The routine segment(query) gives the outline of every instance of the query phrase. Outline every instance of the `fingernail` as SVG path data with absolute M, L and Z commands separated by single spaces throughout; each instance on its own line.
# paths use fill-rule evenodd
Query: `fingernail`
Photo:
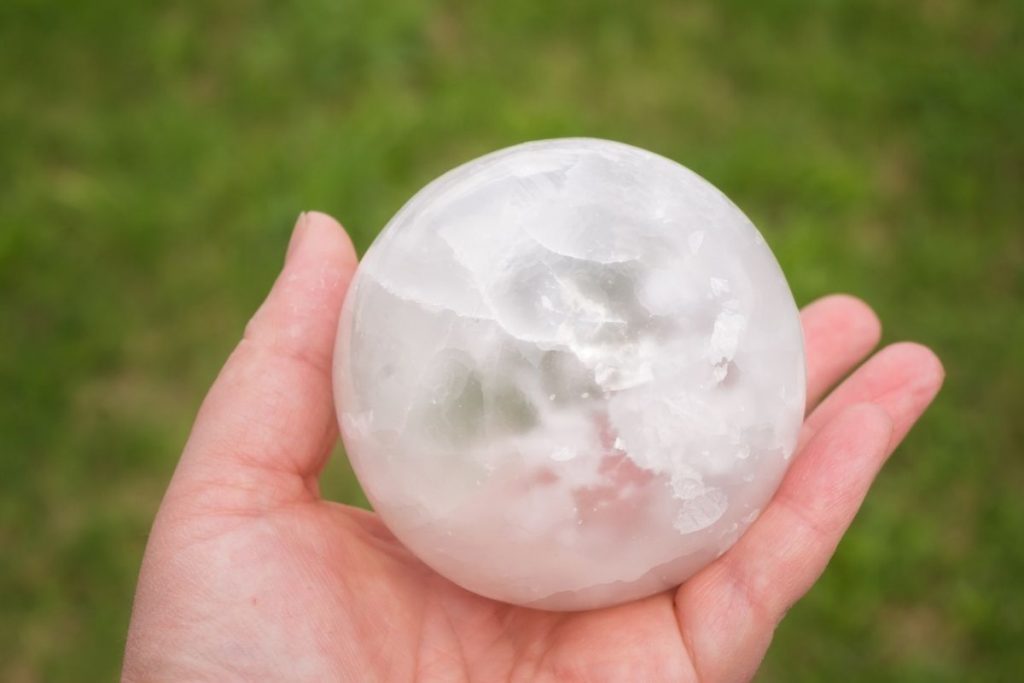
M 306 232 L 308 212 L 301 212 L 299 215 L 291 235 L 286 253 L 285 263 L 287 263 L 291 256 L 299 247 L 303 239 Z

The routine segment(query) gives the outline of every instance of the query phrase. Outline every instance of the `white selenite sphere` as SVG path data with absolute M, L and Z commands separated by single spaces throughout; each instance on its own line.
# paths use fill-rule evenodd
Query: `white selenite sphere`
M 686 168 L 659 155 L 621 143 L 592 139 L 560 139 L 522 144 L 470 161 L 429 184 L 400 210 L 369 249 L 353 280 L 341 315 L 334 378 L 344 444 L 368 498 L 391 531 L 427 565 L 464 588 L 497 600 L 556 611 L 591 609 L 642 597 L 678 585 L 730 547 L 771 499 L 793 454 L 804 411 L 805 369 L 799 313 L 781 270 L 757 229 L 719 190 Z

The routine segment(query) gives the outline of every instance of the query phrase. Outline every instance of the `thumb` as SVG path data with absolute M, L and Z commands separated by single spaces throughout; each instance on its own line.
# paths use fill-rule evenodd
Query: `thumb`
M 338 223 L 325 214 L 310 212 L 301 215 L 294 229 L 282 271 L 267 298 L 247 326 L 243 338 L 222 369 L 202 405 L 167 496 L 182 490 L 218 506 L 236 509 L 261 508 L 317 495 L 316 479 L 338 435 L 331 391 L 331 359 L 338 318 L 344 296 L 358 261 L 351 241 Z

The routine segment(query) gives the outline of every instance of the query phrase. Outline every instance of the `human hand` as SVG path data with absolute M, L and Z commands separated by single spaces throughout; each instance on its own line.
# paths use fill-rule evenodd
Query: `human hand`
M 865 304 L 846 296 L 826 297 L 802 311 L 808 363 L 808 412 L 798 454 L 773 501 L 733 548 L 677 589 L 628 604 L 582 613 L 551 613 L 507 605 L 472 594 L 442 578 L 409 554 L 371 513 L 321 499 L 317 479 L 337 438 L 330 368 L 339 307 L 357 262 L 353 247 L 339 225 L 323 214 L 309 213 L 299 219 L 283 271 L 206 397 L 154 524 L 144 558 L 128 636 L 123 673 L 124 681 L 493 681 L 742 681 L 753 676 L 784 613 L 820 576 L 881 466 L 936 394 L 944 377 L 940 362 L 926 347 L 908 343 L 891 345 L 869 358 L 823 400 L 830 387 L 861 362 L 880 339 L 879 321 Z

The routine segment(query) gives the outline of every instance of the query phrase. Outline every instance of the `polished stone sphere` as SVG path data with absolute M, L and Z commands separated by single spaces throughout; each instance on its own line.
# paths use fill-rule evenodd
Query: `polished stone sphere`
M 335 358 L 336 399 L 345 448 L 369 500 L 391 531 L 428 566 L 466 589 L 497 600 L 551 610 L 591 609 L 642 597 L 678 585 L 731 546 L 772 498 L 793 454 L 805 407 L 805 366 L 798 310 L 779 265 L 757 229 L 731 201 L 702 177 L 659 155 L 621 143 L 592 139 L 558 139 L 517 145 L 466 163 L 421 189 L 392 219 L 363 258 L 343 306 Z

